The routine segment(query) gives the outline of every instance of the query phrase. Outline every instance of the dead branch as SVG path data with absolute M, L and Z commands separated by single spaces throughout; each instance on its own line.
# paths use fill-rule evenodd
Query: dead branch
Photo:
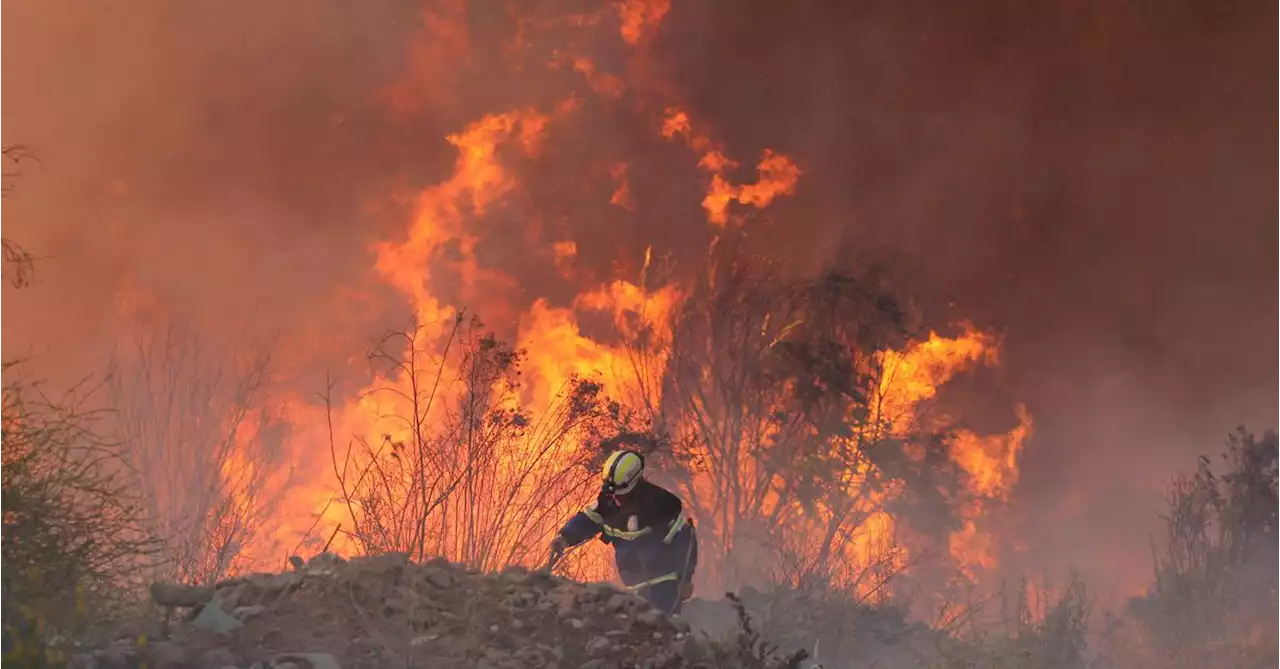
M 343 505 L 354 529 L 350 535 L 363 551 L 405 550 L 420 559 L 435 553 L 479 569 L 494 569 L 539 558 L 556 527 L 582 500 L 592 478 L 586 465 L 590 451 L 583 446 L 613 435 L 631 415 L 606 397 L 598 383 L 574 379 L 536 416 L 519 407 L 519 367 L 524 354 L 493 339 L 478 320 L 455 318 L 437 338 L 419 326 L 383 337 L 370 355 L 385 375 L 368 397 L 386 400 L 371 417 L 391 428 L 376 447 L 357 436 L 341 458 L 331 436 L 331 458 Z
M 117 356 L 108 383 L 118 432 L 129 447 L 130 463 L 144 480 L 145 509 L 155 530 L 164 540 L 169 556 L 168 576 L 181 582 L 210 583 L 240 568 L 246 546 L 253 540 L 271 500 L 266 489 L 267 477 L 281 458 L 281 434 L 262 405 L 270 364 L 270 352 L 258 349 L 235 364 L 228 364 L 229 353 L 208 348 L 199 338 L 173 325 L 162 326 L 155 332 L 137 331 L 130 350 Z

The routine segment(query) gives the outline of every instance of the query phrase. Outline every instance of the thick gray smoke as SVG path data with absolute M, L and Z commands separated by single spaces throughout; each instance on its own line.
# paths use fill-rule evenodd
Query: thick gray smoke
M 696 110 L 717 119 L 731 146 L 771 145 L 803 156 L 811 168 L 797 206 L 813 230 L 811 252 L 832 263 L 866 254 L 899 261 L 900 277 L 945 317 L 967 317 L 1006 332 L 1003 383 L 1037 418 L 1037 435 L 1027 454 L 1019 495 L 1025 537 L 1045 566 L 1081 565 L 1101 591 L 1145 565 L 1146 532 L 1166 479 L 1218 444 L 1237 421 L 1262 429 L 1276 424 L 1277 248 L 1274 159 L 1275 77 L 1270 62 L 1275 6 L 1262 3 L 1071 3 L 918 5 L 898 3 L 842 3 L 838 9 L 800 1 L 757 13 L 719 9 L 682 31 L 676 11 L 663 43 Z M 719 28 L 696 41 L 693 33 L 708 24 Z
M 1274 2 L 925 3 L 869 2 L 708 3 L 675 1 L 644 65 L 747 166 L 766 146 L 796 157 L 805 171 L 798 192 L 760 217 L 758 235 L 805 268 L 881 263 L 936 324 L 966 319 L 1004 333 L 1003 368 L 972 388 L 999 401 L 965 400 L 980 427 L 1008 427 L 1012 400 L 1025 402 L 1037 422 L 1016 497 L 1027 566 L 1056 570 L 1075 564 L 1105 590 L 1146 569 L 1146 539 L 1164 482 L 1241 421 L 1260 430 L 1278 423 L 1275 162 Z M 551 106 L 584 81 L 569 69 L 546 69 L 557 28 L 536 31 L 517 72 L 516 21 L 495 2 L 472 8 L 466 28 L 423 35 L 423 12 L 416 2 L 349 3 L 155 2 L 54 4 L 19 0 L 4 4 L 4 141 L 29 144 L 43 162 L 26 166 L 6 204 L 5 233 L 42 257 L 35 288 L 5 294 L 5 355 L 28 355 L 47 376 L 70 378 L 93 370 L 119 336 L 121 300 L 149 300 L 214 337 L 231 337 L 247 322 L 292 341 L 285 354 L 294 371 L 320 374 L 361 353 L 368 339 L 406 313 L 402 302 L 370 276 L 373 242 L 403 234 L 415 191 L 448 175 L 456 154 L 442 139 L 481 114 L 529 104 Z M 586 263 L 600 272 L 654 249 L 706 248 L 699 185 L 689 155 L 656 138 L 651 117 L 627 115 L 624 103 L 588 102 L 601 108 L 545 158 L 552 167 L 529 181 L 547 239 L 574 238 Z M 499 232 L 531 222 L 509 212 L 479 249 L 481 261 L 557 296 L 554 270 L 531 262 Z M 629 161 L 636 213 L 606 206 L 611 160 Z M 598 36 L 572 46 L 622 76 L 639 66 Z M 600 161 L 601 200 L 558 168 Z M 436 25 L 462 16 L 445 3 L 429 12 Z M 549 4 L 531 15 L 554 17 Z

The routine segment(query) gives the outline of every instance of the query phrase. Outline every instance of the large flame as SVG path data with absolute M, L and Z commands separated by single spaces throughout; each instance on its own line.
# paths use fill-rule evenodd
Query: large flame
M 413 327 L 399 348 L 422 355 L 421 365 L 385 365 L 351 401 L 326 408 L 307 398 L 287 398 L 293 446 L 299 466 L 284 502 L 273 510 L 272 559 L 311 536 L 312 545 L 342 552 L 361 550 L 352 533 L 355 516 L 336 499 L 347 443 L 367 446 L 366 468 L 403 454 L 406 445 L 437 439 L 437 426 L 456 423 L 474 431 L 484 427 L 462 415 L 462 393 L 500 397 L 492 408 L 514 424 L 511 437 L 495 437 L 484 463 L 457 449 L 430 474 L 458 486 L 459 502 L 440 501 L 430 522 L 413 536 L 430 535 L 430 549 L 487 568 L 537 559 L 538 548 L 588 494 L 589 470 L 563 475 L 564 461 L 587 457 L 575 431 L 545 435 L 581 379 L 600 383 L 609 396 L 659 422 L 667 358 L 690 286 L 651 276 L 652 250 L 637 250 L 608 277 L 577 272 L 581 240 L 528 235 L 527 257 L 545 262 L 550 274 L 574 286 L 577 295 L 567 300 L 539 294 L 478 256 L 486 231 L 478 221 L 527 197 L 520 176 L 574 127 L 570 120 L 587 109 L 578 93 L 606 101 L 624 100 L 652 125 L 654 137 L 685 142 L 704 181 L 703 208 L 713 244 L 729 223 L 751 225 L 745 214 L 795 194 L 803 173 L 791 156 L 766 148 L 755 163 L 755 182 L 740 181 L 739 163 L 708 127 L 671 100 L 646 98 L 661 87 L 638 85 L 567 44 L 536 66 L 572 74 L 585 89 L 553 104 L 543 100 L 482 115 L 446 138 L 456 155 L 450 176 L 420 191 L 403 236 L 378 244 L 374 275 L 403 295 L 413 310 Z M 800 561 L 819 559 L 892 571 L 906 566 L 911 548 L 897 539 L 901 521 L 888 511 L 891 501 L 907 492 L 895 482 L 871 486 L 874 464 L 852 464 L 834 484 L 848 489 L 849 506 L 801 503 L 783 494 L 783 481 L 764 481 L 751 517 L 787 520 L 786 551 Z M 1031 428 L 1031 417 L 1019 406 L 1019 425 L 1007 434 L 954 433 L 948 446 L 951 459 L 964 474 L 968 493 L 956 511 L 962 523 L 947 545 L 955 563 L 972 576 L 996 563 L 995 537 L 982 524 L 987 511 L 1007 501 L 1018 478 L 1018 456 Z M 953 376 L 975 366 L 999 364 L 997 340 L 963 323 L 954 338 L 935 333 L 904 350 L 878 352 L 884 372 L 873 402 L 886 434 L 907 433 L 920 421 L 919 411 Z M 436 47 L 414 46 L 406 79 L 385 90 L 394 114 L 408 118 L 427 101 L 418 89 L 444 86 L 450 77 L 425 59 L 447 54 L 466 60 L 471 47 L 458 8 L 423 12 L 428 31 L 446 37 Z M 752 482 L 761 476 L 758 454 L 745 449 L 690 478 L 684 491 L 709 539 L 727 545 L 752 529 L 711 477 L 728 475 Z M 667 0 L 624 0 L 596 13 L 559 20 L 518 21 L 519 31 L 504 53 L 514 59 L 529 50 L 529 34 L 543 26 L 588 30 L 604 23 L 608 12 L 616 12 L 614 39 L 631 49 L 648 44 L 671 7 Z M 492 376 L 476 387 L 473 359 L 440 353 L 465 334 L 462 305 L 510 326 L 523 364 L 518 384 Z M 645 169 L 641 156 L 600 156 L 613 187 L 600 201 L 628 214 L 646 209 L 631 180 Z M 477 524 L 499 528 L 493 536 L 474 536 Z M 846 585 L 869 591 L 852 569 Z M 712 563 L 702 568 L 713 578 L 729 578 Z M 254 463 L 234 461 L 231 470 L 252 468 Z M 481 548 L 499 557 L 478 559 Z
M 802 172 L 789 157 L 765 149 L 757 165 L 759 178 L 755 184 L 733 185 L 725 175 L 739 167 L 737 162 L 729 158 L 704 135 L 694 133 L 687 113 L 675 107 L 667 108 L 660 132 L 669 139 L 682 134 L 687 140 L 692 151 L 702 154 L 698 162 L 699 167 L 711 176 L 702 205 L 711 223 L 722 226 L 728 222 L 728 206 L 733 201 L 759 208 L 766 208 L 778 197 L 792 194 Z

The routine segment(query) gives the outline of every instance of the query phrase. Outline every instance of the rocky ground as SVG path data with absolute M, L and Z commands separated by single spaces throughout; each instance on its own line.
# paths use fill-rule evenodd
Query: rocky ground
M 348 669 L 397 667 L 513 669 L 601 669 L 614 667 L 681 668 L 799 666 L 797 662 L 770 658 L 749 635 L 720 642 L 692 632 L 683 619 L 664 616 L 639 597 L 604 583 L 583 584 L 515 567 L 498 574 L 479 574 L 441 560 L 413 565 L 401 554 L 346 560 L 325 554 L 281 574 L 256 574 L 223 582 L 210 589 L 157 583 L 150 593 L 157 604 L 173 613 L 163 634 L 117 641 L 111 647 L 73 656 L 72 666 L 99 669 L 146 666 L 150 669 L 205 668 L 306 669 Z

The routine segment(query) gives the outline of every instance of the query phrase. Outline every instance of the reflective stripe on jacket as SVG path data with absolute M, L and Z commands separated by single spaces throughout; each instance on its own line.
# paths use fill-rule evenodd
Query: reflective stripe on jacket
M 603 494 L 568 521 L 560 532 L 568 544 L 577 545 L 599 534 L 601 540 L 613 546 L 619 575 L 625 585 L 635 590 L 669 580 L 691 580 L 697 565 L 696 531 L 678 496 L 643 479 L 631 493 L 616 499 Z

